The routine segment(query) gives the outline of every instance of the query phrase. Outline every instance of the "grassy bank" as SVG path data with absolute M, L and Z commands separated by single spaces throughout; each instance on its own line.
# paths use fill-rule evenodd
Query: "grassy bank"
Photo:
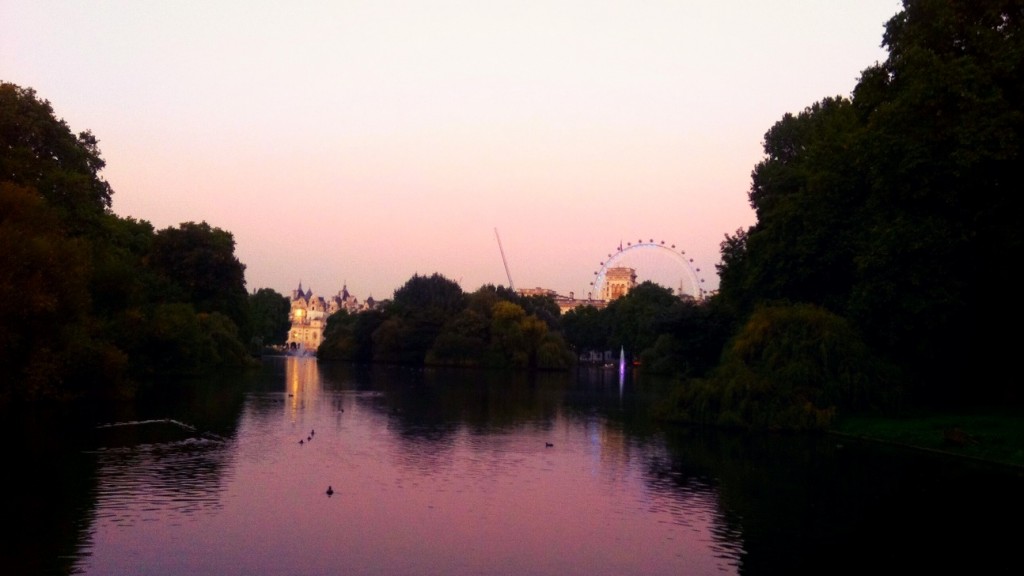
M 997 410 L 956 413 L 930 413 L 897 418 L 865 417 L 848 417 L 840 419 L 833 428 L 833 433 L 860 438 L 894 443 L 911 447 L 1018 467 L 1024 470 L 1024 413 Z

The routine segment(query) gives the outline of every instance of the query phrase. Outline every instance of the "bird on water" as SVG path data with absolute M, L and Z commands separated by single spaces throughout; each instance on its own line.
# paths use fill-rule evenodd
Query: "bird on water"
M 328 496 L 332 496 L 334 492 L 332 486 L 329 485 L 326 491 L 326 493 Z

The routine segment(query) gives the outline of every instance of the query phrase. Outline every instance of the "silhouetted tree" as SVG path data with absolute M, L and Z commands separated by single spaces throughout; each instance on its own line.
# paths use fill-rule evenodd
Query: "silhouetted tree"
M 233 241 L 228 233 L 208 229 L 182 242 L 170 232 L 158 237 L 150 223 L 116 216 L 110 212 L 112 188 L 98 175 L 104 166 L 95 137 L 87 131 L 74 136 L 64 121 L 55 117 L 50 103 L 37 97 L 34 90 L 0 82 L 0 247 L 0 372 L 5 375 L 0 386 L 0 400 L 74 399 L 123 397 L 134 394 L 139 381 L 157 374 L 196 373 L 240 364 L 238 326 L 247 328 L 248 312 L 241 265 L 233 256 Z
M 563 315 L 561 324 L 564 331 L 566 341 L 577 355 L 589 352 L 603 352 L 611 349 L 610 334 L 607 316 L 593 306 L 579 306 L 570 310 Z
M 876 406 L 886 394 L 892 394 L 885 367 L 877 363 L 858 333 L 846 320 L 818 306 L 800 304 L 792 306 L 759 306 L 727 347 L 722 362 L 711 379 L 692 379 L 678 388 L 666 412 L 671 418 L 693 423 L 760 429 L 821 429 L 829 426 L 840 409 L 862 410 Z
M 49 101 L 39 98 L 34 90 L 2 81 L 0 88 L 0 179 L 32 190 L 41 195 L 52 209 L 56 211 L 63 226 L 74 235 L 90 229 L 111 206 L 112 188 L 99 174 L 106 164 L 100 154 L 97 139 L 87 130 L 74 135 L 65 121 L 56 117 Z
M 373 337 L 374 356 L 378 361 L 389 362 L 422 364 L 445 323 L 463 310 L 466 304 L 466 296 L 459 285 L 439 274 L 435 273 L 429 276 L 414 275 L 401 287 L 395 291 L 391 304 L 388 308 L 389 317 L 377 330 Z
M 609 331 L 608 341 L 613 352 L 623 348 L 631 357 L 638 358 L 644 351 L 653 346 L 658 336 L 658 330 L 673 305 L 679 302 L 679 298 L 673 294 L 671 290 L 646 280 L 633 288 L 627 294 L 609 303 L 603 312 L 608 317 L 607 324 Z
M 191 303 L 198 312 L 220 312 L 232 320 L 239 329 L 241 335 L 246 338 L 250 331 L 248 312 L 248 297 L 245 289 L 244 266 L 234 255 L 235 242 L 232 233 L 211 226 L 205 222 L 200 223 L 186 222 L 176 228 L 170 227 L 156 232 L 148 262 L 151 267 L 162 275 L 171 290 L 176 290 L 179 301 Z
M 917 391 L 918 400 L 954 402 L 1019 398 L 1019 387 L 998 375 L 1007 372 L 1020 340 L 990 327 L 993 318 L 1012 326 L 1021 321 L 1021 311 L 1005 305 L 1015 284 L 1012 266 L 996 264 L 1014 261 L 1023 244 L 1021 154 L 1024 147 L 1024 4 L 1017 1 L 905 0 L 904 9 L 888 22 L 883 40 L 890 57 L 864 71 L 851 99 L 828 97 L 795 116 L 787 115 L 765 135 L 765 159 L 754 169 L 750 197 L 759 221 L 722 242 L 721 289 L 722 309 L 743 319 L 761 304 L 810 302 L 846 317 L 874 351 L 904 370 L 904 383 Z
M 249 322 L 253 334 L 252 339 L 260 345 L 283 345 L 287 340 L 290 324 L 289 318 L 290 302 L 287 297 L 269 288 L 261 288 L 248 296 Z

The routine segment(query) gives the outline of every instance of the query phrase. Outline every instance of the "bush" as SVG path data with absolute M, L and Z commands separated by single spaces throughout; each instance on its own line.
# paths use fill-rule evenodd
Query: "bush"
M 839 410 L 860 411 L 880 407 L 887 396 L 884 392 L 885 372 L 846 320 L 817 306 L 802 304 L 767 306 L 758 309 L 731 342 L 718 369 L 706 380 L 691 380 L 678 387 L 663 410 L 663 417 L 690 423 L 735 426 L 747 428 L 799 430 L 822 429 L 831 425 Z

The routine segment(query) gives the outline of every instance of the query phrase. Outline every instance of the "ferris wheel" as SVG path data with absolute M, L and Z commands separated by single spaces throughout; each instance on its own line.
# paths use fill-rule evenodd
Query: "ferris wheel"
M 591 283 L 595 294 L 601 295 L 609 269 L 620 268 L 629 268 L 635 271 L 637 284 L 648 280 L 670 290 L 679 297 L 688 296 L 700 301 L 707 295 L 703 287 L 704 280 L 700 274 L 700 268 L 694 268 L 693 259 L 687 256 L 684 250 L 677 249 L 676 245 L 651 239 L 646 241 L 642 240 L 621 244 L 600 263 L 600 268 L 594 272 L 594 279 Z

